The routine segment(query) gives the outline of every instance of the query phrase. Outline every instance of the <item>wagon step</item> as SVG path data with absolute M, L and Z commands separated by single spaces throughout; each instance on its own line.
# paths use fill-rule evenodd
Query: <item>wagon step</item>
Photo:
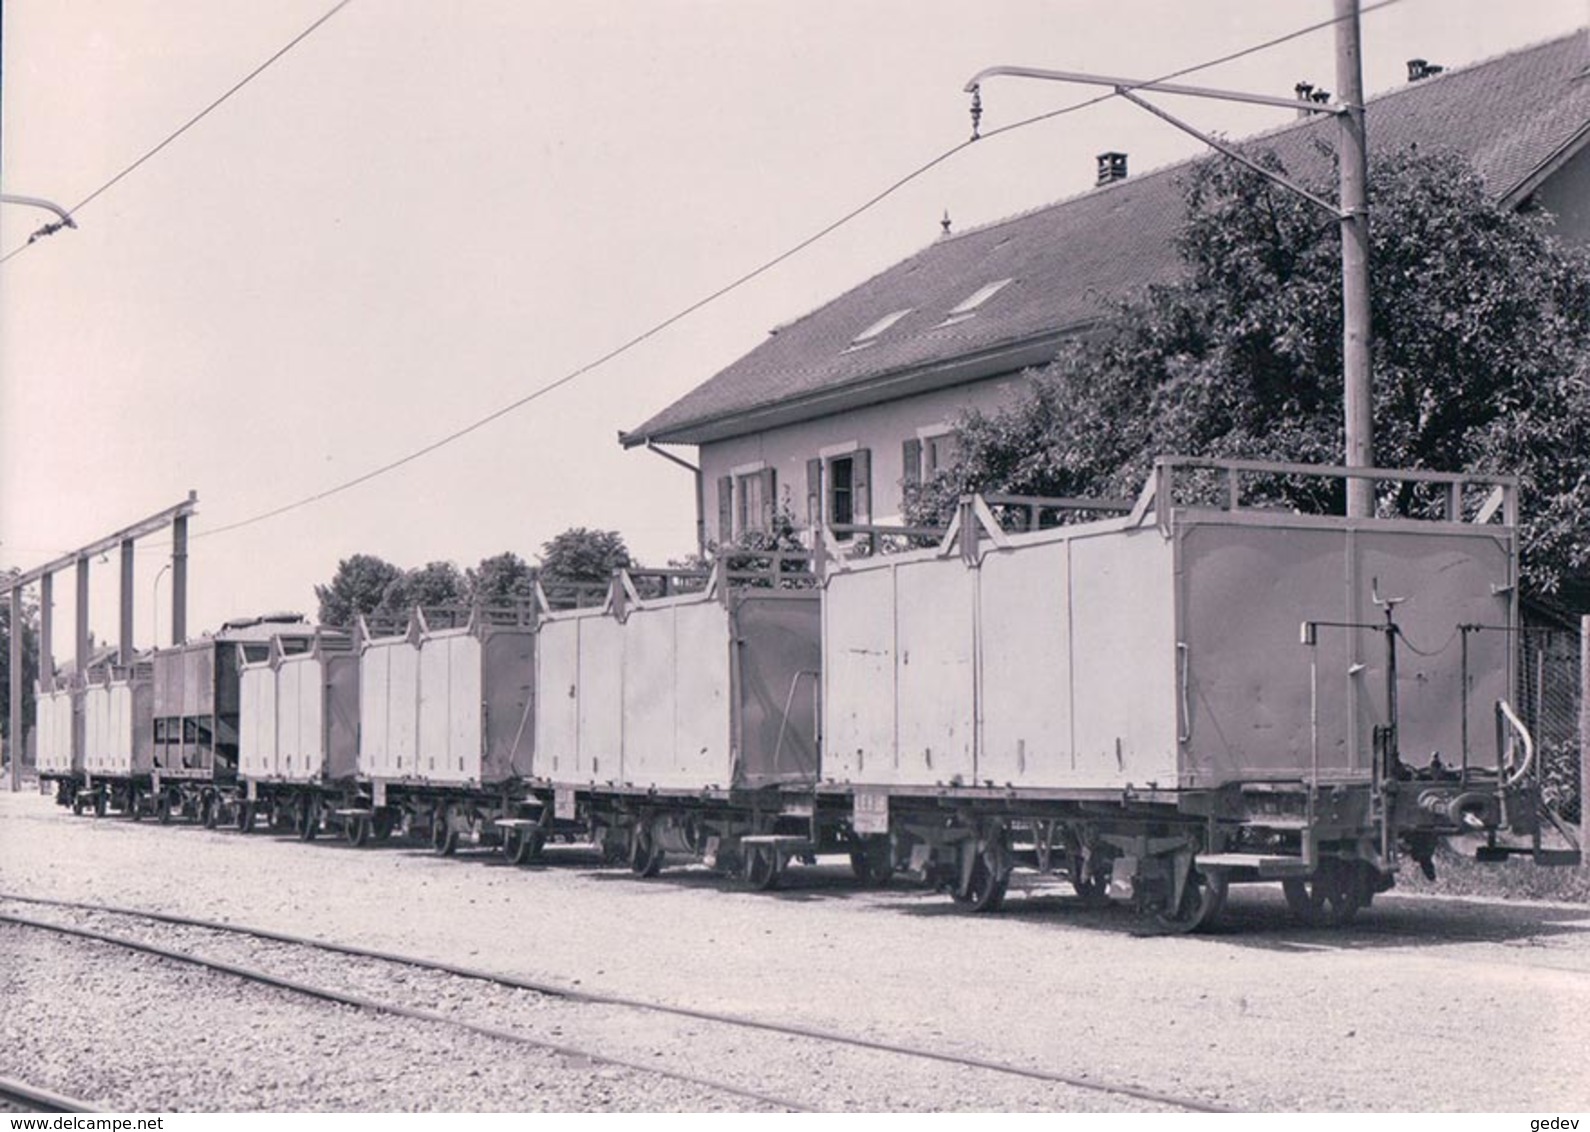
M 540 828 L 541 824 L 540 819 L 514 818 L 499 818 L 494 820 L 493 824 L 500 829 L 515 830 Z
M 1309 818 L 1292 815 L 1255 815 L 1242 821 L 1243 827 L 1276 830 L 1301 831 L 1310 827 Z
M 770 835 L 748 835 L 740 839 L 741 845 L 758 846 L 768 846 L 790 854 L 800 854 L 815 851 L 815 846 L 809 837 L 801 835 Z
M 1307 876 L 1311 871 L 1309 865 L 1300 857 L 1242 853 L 1221 853 L 1199 856 L 1196 860 L 1197 867 L 1204 870 L 1215 869 L 1250 869 L 1256 871 L 1263 878 L 1279 878 L 1293 876 Z

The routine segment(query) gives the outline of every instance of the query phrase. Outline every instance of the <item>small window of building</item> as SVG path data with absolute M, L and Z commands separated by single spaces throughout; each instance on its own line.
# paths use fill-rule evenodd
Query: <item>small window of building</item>
M 773 525 L 773 514 L 776 497 L 776 476 L 772 468 L 753 468 L 720 477 L 718 484 L 718 538 L 720 542 L 727 542 L 750 532 L 771 532 Z
M 908 484 L 917 484 L 929 481 L 937 472 L 953 463 L 958 452 L 958 443 L 954 432 L 948 429 L 936 431 L 919 430 L 918 436 L 904 441 L 902 448 L 903 481 Z
M 1006 278 L 985 285 L 974 292 L 951 309 L 939 327 L 949 326 L 972 318 L 981 306 L 1015 280 Z
M 808 462 L 807 522 L 813 529 L 823 524 L 831 529 L 871 523 L 872 501 L 870 483 L 870 449 L 853 448 L 848 451 L 818 457 Z M 835 539 L 846 541 L 853 537 L 853 531 L 833 530 Z
M 863 348 L 872 344 L 883 334 L 905 316 L 911 312 L 911 308 L 905 308 L 882 317 L 858 333 L 844 352 Z

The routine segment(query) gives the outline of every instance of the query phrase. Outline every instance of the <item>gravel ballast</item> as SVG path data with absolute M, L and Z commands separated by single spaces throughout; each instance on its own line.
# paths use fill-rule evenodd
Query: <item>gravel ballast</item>
M 354 850 L 342 844 L 73 817 L 36 795 L 0 795 L 0 889 L 132 905 L 295 932 L 480 967 L 568 986 L 812 1026 L 1259 1110 L 1561 1110 L 1590 1108 L 1583 1050 L 1590 1047 L 1590 908 L 1383 896 L 1346 932 L 1296 927 L 1272 885 L 1233 890 L 1229 927 L 1210 937 L 1141 938 L 1124 909 L 1091 912 L 1052 889 L 1013 892 L 1005 913 L 968 917 L 942 896 L 898 884 L 882 891 L 856 889 L 841 865 L 793 871 L 787 891 L 755 894 L 694 868 L 644 882 L 571 849 L 553 847 L 546 866 L 516 869 L 483 852 L 439 860 L 417 845 Z M 771 1058 L 766 1091 L 812 1099 L 822 1108 L 1138 1108 L 1140 1102 L 1025 1082 L 969 1083 L 958 1070 L 884 1067 L 814 1049 Z M 676 1019 L 606 1021 L 588 1005 L 557 1025 L 563 1038 L 617 1043 L 612 1051 L 657 1048 L 702 1077 L 737 1072 L 707 1035 Z M 493 1003 L 528 1028 L 547 1024 L 538 1007 Z

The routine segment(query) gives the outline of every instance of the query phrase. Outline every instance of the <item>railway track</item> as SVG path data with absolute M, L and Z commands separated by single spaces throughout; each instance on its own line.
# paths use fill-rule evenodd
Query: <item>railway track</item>
M 17 1112 L 74 1113 L 91 1113 L 101 1111 L 86 1102 L 34 1086 L 12 1077 L 0 1077 L 0 1111 Z
M 1063 1107 L 1065 1095 L 1089 1108 L 1106 1098 L 1159 1110 L 1207 1112 L 1227 1111 L 1210 1100 L 1097 1077 L 987 1059 L 803 1025 L 584 990 L 465 966 L 264 929 L 123 906 L 0 893 L 0 901 L 120 922 L 120 932 L 132 922 L 134 935 L 114 934 L 95 927 L 0 912 L 0 922 L 100 942 L 201 967 L 301 995 L 408 1018 L 453 1025 L 487 1036 L 538 1047 L 573 1058 L 665 1075 L 769 1107 L 801 1110 L 834 1107 L 840 1100 L 823 1090 L 822 1081 L 808 1082 L 806 1097 L 749 1086 L 769 1064 L 786 1064 L 803 1054 L 817 1064 L 849 1058 L 864 1074 L 900 1081 L 903 1096 L 932 1096 L 935 1084 L 948 1107 L 957 1096 L 979 1095 L 977 1078 L 1028 1089 L 1031 1095 L 1052 1098 L 1045 1108 Z M 523 1018 L 523 1002 L 512 1003 L 501 996 L 529 996 L 562 1009 L 532 1020 L 537 1027 L 582 1032 L 597 1040 L 581 1044 L 533 1036 L 521 1025 L 487 1025 L 460 1017 L 457 1011 L 439 1011 L 395 1000 L 395 986 L 456 1001 L 459 983 L 471 986 L 470 1003 L 495 996 L 498 1013 Z M 636 1024 L 636 1016 L 651 1017 L 651 1040 L 677 1046 L 696 1064 L 715 1051 L 733 1050 L 738 1062 L 750 1061 L 729 1080 L 678 1071 L 611 1051 Z M 329 986 L 217 957 L 215 952 L 244 945 L 257 957 L 263 944 L 284 949 L 274 960 L 297 972 L 308 955 L 361 966 L 331 973 L 346 985 Z M 415 973 L 455 984 L 451 992 L 412 986 Z M 594 1011 L 606 1012 L 606 1022 L 581 1017 Z M 162 931 L 179 935 L 158 941 Z

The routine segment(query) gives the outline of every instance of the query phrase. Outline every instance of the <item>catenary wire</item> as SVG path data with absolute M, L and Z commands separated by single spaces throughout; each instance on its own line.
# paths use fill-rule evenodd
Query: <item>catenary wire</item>
M 341 0 L 273 54 L 159 142 L 67 210 L 71 217 L 120 182 L 171 144 L 240 91 L 271 66 L 290 52 L 348 5 L 353 0 Z M 31 239 L 0 258 L 1 266 L 33 244 Z
M 957 144 L 920 165 L 824 227 L 755 268 L 656 323 L 593 360 L 442 437 L 364 473 L 307 496 L 234 522 L 194 533 L 190 538 L 195 540 L 244 528 L 317 503 L 394 471 L 460 439 L 566 385 L 626 353 L 699 310 L 752 281 L 866 213 L 893 194 L 982 139 L 990 138 L 1085 109 L 1118 96 L 1112 91 L 1004 125 Z M 1147 81 L 1144 85 L 1168 81 L 1260 52 L 1337 24 L 1343 17 L 1333 17 L 1210 60 L 1182 68 Z M 1399 0 L 1380 0 L 1361 9 L 1366 14 L 1403 2 Z

